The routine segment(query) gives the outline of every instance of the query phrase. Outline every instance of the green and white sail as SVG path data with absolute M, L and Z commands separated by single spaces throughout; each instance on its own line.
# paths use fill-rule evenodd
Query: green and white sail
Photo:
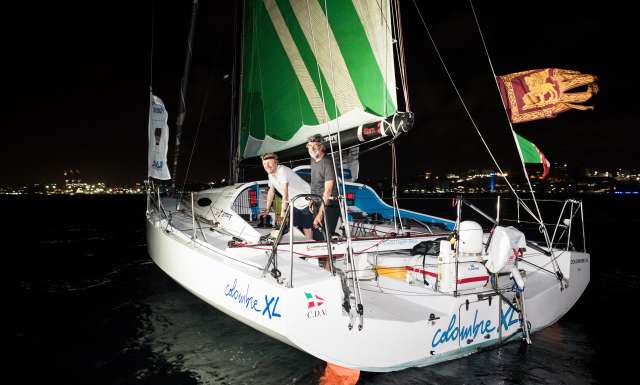
M 303 144 L 309 136 L 317 133 L 325 135 L 381 120 L 394 114 L 397 109 L 396 85 L 389 0 L 246 0 L 244 13 L 239 142 L 240 158 L 249 158 L 268 152 L 277 152 Z

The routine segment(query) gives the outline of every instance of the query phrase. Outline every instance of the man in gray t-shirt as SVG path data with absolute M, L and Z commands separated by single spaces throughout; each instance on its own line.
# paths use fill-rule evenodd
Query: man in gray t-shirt
M 311 168 L 311 193 L 321 196 L 323 200 L 325 209 L 323 210 L 318 210 L 313 222 L 313 226 L 314 230 L 324 225 L 323 218 L 326 210 L 327 223 L 329 234 L 334 234 L 340 213 L 338 202 L 337 181 L 334 167 L 330 157 L 326 156 L 324 144 L 320 135 L 314 135 L 308 139 L 307 147 L 311 158 L 310 164 Z M 314 239 L 321 240 L 322 238 L 318 231 L 314 231 Z
M 323 196 L 325 189 L 325 182 L 330 181 L 334 181 L 333 185 L 330 192 L 330 197 L 337 199 L 337 193 L 335 172 L 330 157 L 323 156 L 318 162 L 311 158 L 311 193 Z

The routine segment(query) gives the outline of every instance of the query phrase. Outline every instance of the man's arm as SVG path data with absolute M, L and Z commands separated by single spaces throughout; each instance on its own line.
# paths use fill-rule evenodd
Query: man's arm
M 331 196 L 335 184 L 335 180 L 326 180 L 324 184 L 324 188 L 323 195 L 322 197 L 325 205 L 327 205 L 328 204 L 330 199 L 334 198 L 336 198 Z
M 265 209 L 263 209 L 263 213 L 260 215 L 264 215 L 268 214 L 271 208 L 275 194 L 275 191 L 274 186 L 270 186 L 270 187 L 267 194 L 267 204 Z
M 334 180 L 327 180 L 324 184 L 324 189 L 322 198 L 323 198 L 324 205 L 318 209 L 318 213 L 314 219 L 313 224 L 314 228 L 322 225 L 323 223 L 324 210 L 324 206 L 328 204 L 330 199 L 333 197 L 331 196 L 335 182 Z
M 288 187 L 289 183 L 283 183 L 282 186 L 283 191 L 282 192 L 282 197 L 281 212 L 280 216 L 283 218 L 285 216 L 289 202 L 289 200 Z

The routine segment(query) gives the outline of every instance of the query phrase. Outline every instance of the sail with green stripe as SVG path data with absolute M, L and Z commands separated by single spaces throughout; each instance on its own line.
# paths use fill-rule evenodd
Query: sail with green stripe
M 314 134 L 328 135 L 365 124 L 381 121 L 397 112 L 397 103 L 391 20 L 389 0 L 370 1 L 366 0 L 246 0 L 244 12 L 243 36 L 239 140 L 239 154 L 242 159 L 254 157 L 267 152 L 279 152 L 305 143 L 307 138 Z

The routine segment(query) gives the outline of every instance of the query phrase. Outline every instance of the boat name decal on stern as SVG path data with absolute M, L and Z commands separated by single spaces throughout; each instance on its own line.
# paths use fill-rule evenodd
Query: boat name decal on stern
M 452 314 L 447 328 L 444 332 L 439 327 L 435 332 L 432 339 L 432 347 L 452 341 L 456 341 L 459 337 L 461 340 L 474 339 L 480 334 L 490 333 L 496 330 L 496 326 L 492 325 L 491 320 L 482 319 L 478 321 L 478 310 L 476 310 L 473 320 L 469 325 L 465 325 L 457 326 L 457 318 L 456 314 Z M 510 306 L 505 313 L 500 310 L 500 326 L 506 331 L 510 326 L 519 322 L 519 319 L 515 315 L 516 313 Z
M 233 284 L 227 284 L 225 288 L 225 296 L 230 298 L 246 309 L 255 311 L 261 315 L 271 319 L 275 317 L 281 318 L 281 314 L 277 313 L 277 307 L 279 300 L 279 296 L 271 297 L 265 293 L 263 306 L 260 306 L 258 297 L 249 294 L 250 292 L 250 285 L 248 284 L 245 292 L 244 293 L 236 289 L 237 283 L 237 279 L 234 279 Z

